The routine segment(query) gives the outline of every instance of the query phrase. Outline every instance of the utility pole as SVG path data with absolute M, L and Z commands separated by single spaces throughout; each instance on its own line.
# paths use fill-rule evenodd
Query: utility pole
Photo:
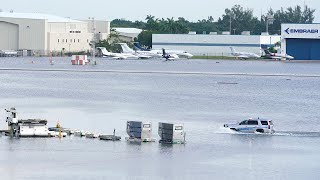
M 232 15 L 231 11 L 229 15 L 230 17 L 230 36 L 232 33 Z
M 229 14 L 230 18 L 230 23 L 229 21 L 230 25 L 229 23 L 229 30 L 231 36 L 232 34 L 232 22 L 233 16 L 234 16 L 232 12 L 230 10 Z
M 269 24 L 273 24 L 274 19 L 273 15 L 267 15 L 266 20 L 266 32 L 269 36 L 269 26 L 268 28 Z
M 95 39 L 96 33 L 95 21 L 94 17 L 90 17 L 88 18 L 92 20 L 92 31 L 93 35 L 91 43 L 92 45 L 92 64 L 95 65 L 96 65 L 95 54 L 95 49 L 96 37 Z

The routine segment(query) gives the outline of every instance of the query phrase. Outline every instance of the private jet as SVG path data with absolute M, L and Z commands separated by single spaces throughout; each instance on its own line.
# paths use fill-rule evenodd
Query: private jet
M 254 53 L 246 52 L 238 52 L 232 47 L 230 47 L 231 51 L 231 55 L 237 58 L 242 59 L 256 58 L 255 59 L 262 57 Z
M 269 50 L 265 49 L 264 51 L 266 55 L 264 56 L 269 59 L 282 60 L 282 59 L 287 60 L 287 59 L 290 60 L 294 59 L 294 57 L 287 54 L 271 53 Z
M 111 57 L 113 59 L 123 60 L 124 59 L 138 59 L 138 56 L 132 55 L 134 54 L 126 53 L 114 53 L 107 51 L 108 50 L 104 47 L 97 47 L 97 49 L 99 49 L 104 57 Z
M 188 58 L 188 59 L 193 57 L 193 55 L 192 54 L 182 50 L 166 50 L 166 53 L 169 54 L 178 55 L 180 59 L 181 58 Z M 141 53 L 141 51 L 144 52 L 150 52 L 154 54 L 163 54 L 162 50 L 161 49 L 159 50 L 154 49 L 150 50 L 146 49 L 141 47 L 140 43 L 136 42 L 134 44 L 135 49 L 139 50 Z
M 126 43 L 118 43 L 121 47 L 123 51 L 123 53 L 135 55 L 136 56 L 140 59 L 146 59 L 158 57 L 163 57 L 161 56 L 163 55 L 159 54 L 149 51 L 135 51 L 129 47 Z
M 179 56 L 175 54 L 170 54 L 166 53 L 166 50 L 164 49 L 162 49 L 162 57 L 165 58 L 165 61 L 172 61 L 180 58 L 179 57 Z

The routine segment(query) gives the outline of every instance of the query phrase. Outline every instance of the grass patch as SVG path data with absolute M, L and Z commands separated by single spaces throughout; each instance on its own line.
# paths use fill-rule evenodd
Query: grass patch
M 193 56 L 192 59 L 210 59 L 215 60 L 228 59 L 228 60 L 235 59 L 231 57 L 219 56 Z

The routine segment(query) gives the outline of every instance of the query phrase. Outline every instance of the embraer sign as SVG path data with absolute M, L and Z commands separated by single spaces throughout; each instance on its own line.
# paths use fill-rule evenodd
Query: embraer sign
M 288 34 L 315 34 L 317 33 L 318 35 L 319 31 L 318 29 L 292 29 L 288 28 L 284 30 L 286 31 L 285 32 Z

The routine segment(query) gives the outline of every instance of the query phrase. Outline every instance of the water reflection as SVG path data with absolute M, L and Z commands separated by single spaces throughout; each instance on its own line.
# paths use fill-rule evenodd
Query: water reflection
M 242 179 L 303 179 L 316 179 L 319 175 L 320 147 L 319 128 L 320 110 L 319 78 L 301 77 L 290 77 L 291 81 L 287 81 L 285 76 L 263 77 L 230 75 L 172 74 L 154 73 L 144 74 L 89 72 L 22 72 L 0 70 L 1 110 L 15 105 L 21 118 L 41 118 L 48 119 L 49 125 L 55 125 L 59 119 L 64 127 L 104 133 L 113 132 L 114 127 L 123 139 L 119 142 L 109 142 L 84 138 L 72 137 L 61 139 L 11 139 L 4 136 L 0 137 L 0 172 L 5 179 L 119 179 L 232 179 L 236 177 Z M 1 59 L 0 64 L 3 68 L 9 67 L 34 68 L 42 69 L 46 68 L 86 70 L 130 70 L 200 72 L 239 73 L 265 73 L 312 74 L 319 75 L 320 64 L 269 62 L 271 63 L 235 61 L 228 61 L 217 64 L 212 61 L 180 61 L 169 63 L 154 61 L 100 61 L 99 66 L 75 67 L 70 65 L 70 61 L 67 59 L 55 60 L 55 65 L 48 67 L 48 61 L 35 60 L 35 64 L 26 63 L 20 59 Z M 158 122 L 176 122 L 185 124 L 187 135 L 187 145 L 172 145 L 155 143 L 130 143 L 123 140 L 127 135 L 125 130 L 126 121 L 134 119 L 153 122 L 153 137 L 158 139 L 156 126 Z M 227 132 L 220 128 L 226 123 L 241 120 L 245 118 L 262 116 L 273 119 L 277 133 L 273 135 L 243 134 Z M 0 127 L 6 128 L 6 123 L 1 123 Z M 4 114 L 0 113 L 0 119 L 5 119 Z M 33 171 L 41 167 L 41 171 Z

